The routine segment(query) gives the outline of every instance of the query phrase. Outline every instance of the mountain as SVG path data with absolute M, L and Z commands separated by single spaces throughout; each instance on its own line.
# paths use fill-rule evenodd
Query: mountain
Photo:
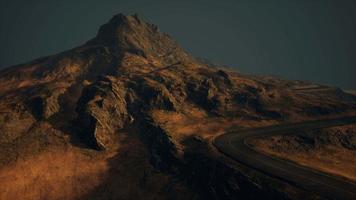
M 16 198 L 21 199 L 163 199 L 233 199 L 237 197 L 255 198 L 264 196 L 280 198 L 290 198 L 288 191 L 302 191 L 274 180 L 267 183 L 265 175 L 258 175 L 258 179 L 251 178 L 253 170 L 243 166 L 233 166 L 217 153 L 211 143 L 215 136 L 233 128 L 244 128 L 350 114 L 356 110 L 356 97 L 336 88 L 315 85 L 310 88 L 306 83 L 275 78 L 246 75 L 217 66 L 211 67 L 188 54 L 182 47 L 167 34 L 160 32 L 157 26 L 145 22 L 136 15 L 130 16 L 118 14 L 100 28 L 96 37 L 76 48 L 58 54 L 37 59 L 31 62 L 6 68 L 0 72 L 0 177 L 7 181 L 0 193 L 0 199 Z

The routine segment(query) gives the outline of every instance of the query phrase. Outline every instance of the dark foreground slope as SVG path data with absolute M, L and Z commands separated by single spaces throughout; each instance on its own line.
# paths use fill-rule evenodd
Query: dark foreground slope
M 188 55 L 178 44 L 154 25 L 148 24 L 136 16 L 126 16 L 119 14 L 101 27 L 96 37 L 80 47 L 55 55 L 41 58 L 34 61 L 5 69 L 0 72 L 0 177 L 4 183 L 0 190 L 0 199 L 158 199 L 223 199 L 272 197 L 281 199 L 298 198 L 306 192 L 222 158 L 210 145 L 211 138 L 227 129 L 259 126 L 319 118 L 326 118 L 353 113 L 356 107 L 356 97 L 332 87 L 315 94 L 293 89 L 302 83 L 264 77 L 247 76 L 218 67 L 210 67 Z

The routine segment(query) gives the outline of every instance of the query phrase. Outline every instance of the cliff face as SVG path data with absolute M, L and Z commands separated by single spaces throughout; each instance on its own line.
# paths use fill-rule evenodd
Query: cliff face
M 157 26 L 146 23 L 137 16 L 127 16 L 119 14 L 101 27 L 96 37 L 81 46 L 59 54 L 38 59 L 31 62 L 8 68 L 0 72 L 0 143 L 2 152 L 16 152 L 14 158 L 2 154 L 0 159 L 7 159 L 2 164 L 10 163 L 25 155 L 20 152 L 39 152 L 43 150 L 40 144 L 35 151 L 29 143 L 34 142 L 26 138 L 36 135 L 44 124 L 51 130 L 45 137 L 52 137 L 51 133 L 55 132 L 56 136 L 64 138 L 63 144 L 110 152 L 116 150 L 122 143 L 121 136 L 138 138 L 144 147 L 151 167 L 171 176 L 177 176 L 184 180 L 187 175 L 185 169 L 193 170 L 196 165 L 186 165 L 186 156 L 192 148 L 184 143 L 196 134 L 207 141 L 211 135 L 205 138 L 204 133 L 189 131 L 181 132 L 174 129 L 174 125 L 189 125 L 180 122 L 198 120 L 197 124 L 213 119 L 231 121 L 231 124 L 220 124 L 224 129 L 233 125 L 244 126 L 243 120 L 256 124 L 268 121 L 273 123 L 346 113 L 356 109 L 355 97 L 332 88 L 325 92 L 315 94 L 303 93 L 293 90 L 292 85 L 296 83 L 273 78 L 248 76 L 217 67 L 211 67 L 194 59 L 166 34 L 159 31 Z M 229 188 L 231 198 L 238 194 L 247 194 L 243 186 Z M 212 194 L 218 188 L 218 183 L 206 186 Z M 219 198 L 224 194 L 219 193 L 214 197 Z

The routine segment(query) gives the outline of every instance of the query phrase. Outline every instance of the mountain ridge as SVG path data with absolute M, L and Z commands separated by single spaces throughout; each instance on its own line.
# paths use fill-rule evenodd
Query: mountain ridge
M 154 194 L 164 191 L 164 184 L 173 184 L 172 191 L 183 186 L 188 196 L 198 193 L 201 198 L 215 196 L 221 198 L 232 198 L 245 195 L 251 191 L 262 191 L 262 195 L 273 196 L 275 191 L 267 191 L 258 186 L 249 178 L 240 174 L 231 182 L 224 182 L 228 179 L 227 174 L 235 174 L 234 170 L 222 162 L 218 161 L 209 144 L 212 138 L 222 132 L 237 126 L 241 128 L 288 122 L 350 114 L 356 110 L 356 97 L 334 88 L 327 87 L 317 93 L 310 93 L 293 89 L 301 83 L 273 78 L 249 76 L 204 64 L 191 57 L 172 39 L 166 34 L 160 32 L 156 26 L 146 23 L 136 15 L 130 16 L 118 14 L 100 28 L 96 37 L 80 46 L 64 52 L 0 71 L 0 145 L 0 166 L 5 166 L 23 159 L 46 152 L 55 147 L 61 149 L 73 148 L 107 163 L 112 163 L 112 155 L 121 162 L 114 162 L 108 172 L 117 173 L 117 169 L 127 169 L 114 179 L 108 178 L 100 190 L 95 195 L 99 198 L 111 194 L 104 191 L 107 183 L 113 195 L 121 196 L 114 190 L 118 180 L 124 179 L 129 182 L 126 173 L 141 180 L 133 190 L 150 191 L 147 182 L 159 179 Z M 220 169 L 226 169 L 228 173 L 211 182 L 199 180 L 199 176 L 210 176 L 214 169 L 206 168 L 198 172 L 206 163 L 210 164 L 219 163 Z M 137 175 L 130 163 L 142 163 L 142 177 Z M 195 191 L 189 191 L 189 181 L 201 184 Z M 178 186 L 174 184 L 173 179 L 180 180 Z M 127 146 L 126 141 L 139 145 Z M 127 152 L 134 157 L 126 156 L 121 152 Z M 122 161 L 131 167 L 124 168 Z M 130 189 L 121 192 L 129 195 Z M 193 170 L 198 176 L 190 174 Z M 162 192 L 167 196 L 171 194 Z

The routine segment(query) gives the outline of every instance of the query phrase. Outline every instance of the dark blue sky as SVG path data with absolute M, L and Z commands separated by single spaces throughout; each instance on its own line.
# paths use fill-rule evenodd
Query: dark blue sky
M 315 82 L 347 88 L 356 88 L 356 0 L 247 0 L 243 1 L 235 0 L 181 0 L 177 1 L 163 0 L 158 1 L 128 0 L 35 0 L 14 0 L 8 1 L 0 0 L 0 68 L 29 61 L 38 57 L 56 53 L 77 46 L 94 37 L 100 25 L 109 20 L 113 15 L 121 12 L 127 14 L 137 13 L 145 20 L 158 25 L 162 31 L 169 33 L 192 55 L 207 58 L 215 62 L 233 67 L 242 72 L 254 74 L 266 74 L 275 75 L 290 79 L 310 80 Z

